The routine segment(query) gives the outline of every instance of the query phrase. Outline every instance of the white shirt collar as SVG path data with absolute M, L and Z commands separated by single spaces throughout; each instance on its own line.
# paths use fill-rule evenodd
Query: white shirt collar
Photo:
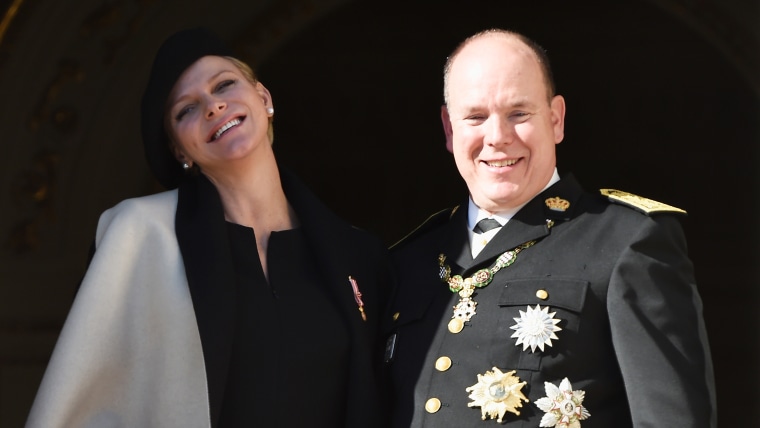
M 511 219 L 513 215 L 519 211 L 528 202 L 526 202 L 519 206 L 508 210 L 497 212 L 492 215 L 478 207 L 474 202 L 470 195 L 468 206 L 468 228 L 471 232 L 475 226 L 481 219 L 490 217 L 495 219 L 503 226 Z M 560 180 L 560 178 L 556 166 L 555 168 L 552 177 L 542 191 L 545 190 Z

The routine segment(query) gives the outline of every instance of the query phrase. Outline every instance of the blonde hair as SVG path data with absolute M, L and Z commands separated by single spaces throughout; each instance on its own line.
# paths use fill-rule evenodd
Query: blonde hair
M 224 56 L 224 58 L 230 61 L 237 67 L 250 83 L 255 84 L 259 82 L 255 75 L 253 69 L 246 63 L 234 57 L 228 56 Z M 267 135 L 271 143 L 273 144 L 274 135 L 273 124 L 273 116 L 269 116 L 269 124 L 268 126 Z

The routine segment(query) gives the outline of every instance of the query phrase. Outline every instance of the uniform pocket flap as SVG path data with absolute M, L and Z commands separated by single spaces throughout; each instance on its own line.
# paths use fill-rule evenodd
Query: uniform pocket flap
M 526 305 L 545 305 L 562 308 L 574 312 L 580 312 L 583 307 L 589 285 L 588 281 L 576 279 L 558 278 L 528 278 L 511 280 L 506 282 L 497 303 L 501 306 Z

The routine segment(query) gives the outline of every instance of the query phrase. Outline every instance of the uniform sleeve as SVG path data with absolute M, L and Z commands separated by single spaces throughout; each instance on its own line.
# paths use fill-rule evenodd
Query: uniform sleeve
M 692 263 L 688 257 L 685 238 L 679 222 L 671 216 L 647 217 L 638 230 L 631 230 L 632 241 L 617 263 L 612 275 L 607 301 L 614 347 L 625 383 L 634 425 L 638 427 L 715 427 L 717 417 L 713 370 L 702 310 L 702 302 L 697 290 Z

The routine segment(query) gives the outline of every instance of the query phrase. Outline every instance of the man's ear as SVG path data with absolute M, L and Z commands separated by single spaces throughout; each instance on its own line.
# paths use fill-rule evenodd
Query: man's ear
M 453 153 L 453 134 L 451 122 L 447 107 L 446 105 L 441 105 L 441 118 L 444 132 L 446 141 L 446 148 L 449 152 Z
M 565 111 L 566 107 L 564 98 L 560 95 L 556 95 L 551 102 L 551 117 L 554 134 L 555 144 L 559 144 L 564 138 L 564 125 Z

